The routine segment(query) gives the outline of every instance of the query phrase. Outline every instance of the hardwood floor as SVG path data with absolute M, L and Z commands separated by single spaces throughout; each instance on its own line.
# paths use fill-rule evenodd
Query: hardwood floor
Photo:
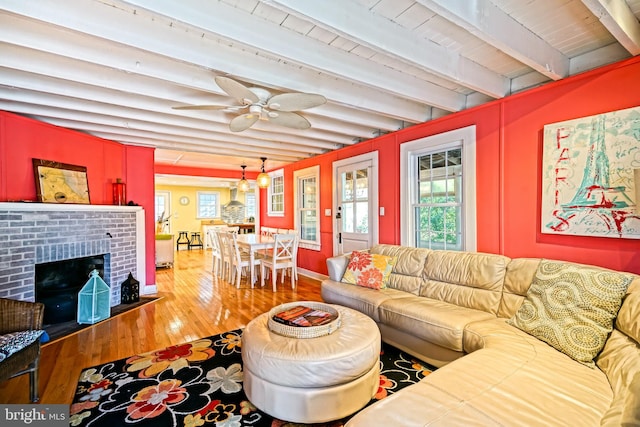
M 321 301 L 319 281 L 301 276 L 294 291 L 288 279 L 274 293 L 269 285 L 260 289 L 259 282 L 253 290 L 244 278 L 240 289 L 213 276 L 210 251 L 193 250 L 176 252 L 174 268 L 170 269 L 157 269 L 156 274 L 159 300 L 113 318 L 58 341 L 44 345 L 41 353 L 39 386 L 40 403 L 72 403 L 76 382 L 83 368 L 89 367 L 136 354 L 242 327 L 256 316 L 281 303 L 299 300 Z M 0 403 L 28 403 L 28 375 L 0 383 Z

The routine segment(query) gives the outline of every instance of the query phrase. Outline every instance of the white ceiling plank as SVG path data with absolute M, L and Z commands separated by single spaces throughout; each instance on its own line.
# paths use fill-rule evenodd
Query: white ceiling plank
M 266 136 L 271 135 L 272 139 L 296 146 L 305 147 L 303 151 L 320 153 L 326 150 L 331 150 L 346 144 L 351 144 L 351 140 L 345 138 L 344 142 L 338 141 L 331 142 L 327 140 L 327 133 L 323 134 L 314 141 L 307 138 L 297 138 L 291 135 L 274 132 L 262 134 L 257 134 L 250 131 L 241 135 L 237 134 L 229 134 L 227 124 L 219 124 L 206 119 L 202 120 L 186 116 L 172 115 L 158 111 L 140 109 L 131 107 L 126 108 L 85 97 L 72 98 L 69 93 L 61 94 L 35 92 L 32 87 L 28 90 L 21 90 L 24 85 L 17 78 L 11 88 L 0 86 L 0 94 L 3 99 L 35 105 L 42 105 L 53 106 L 68 110 L 76 110 L 112 117 L 119 117 L 125 120 L 134 119 L 153 123 L 154 122 L 184 128 L 186 133 L 191 129 L 202 131 L 208 134 L 223 137 L 229 142 L 236 142 L 241 144 L 255 139 L 256 144 L 263 144 Z M 7 75 L 13 74 L 12 70 L 3 69 Z M 98 94 L 105 91 L 95 88 Z
M 71 29 L 73 33 L 90 35 L 98 39 L 116 42 L 115 47 L 127 46 L 136 50 L 122 57 L 130 64 L 125 70 L 132 73 L 138 73 L 146 69 L 150 72 L 163 67 L 145 66 L 146 54 L 150 53 L 201 67 L 208 70 L 224 70 L 230 74 L 254 81 L 268 81 L 274 87 L 290 88 L 302 92 L 320 92 L 331 101 L 342 105 L 366 108 L 375 113 L 385 114 L 401 120 L 416 123 L 424 121 L 425 107 L 416 102 L 402 99 L 397 96 L 381 93 L 374 94 L 368 88 L 353 82 L 347 82 L 281 61 L 274 61 L 246 50 L 236 48 L 196 33 L 164 25 L 160 22 L 144 18 L 137 14 L 128 13 L 120 8 L 110 7 L 100 10 L 101 21 L 95 23 L 95 5 L 85 0 L 67 0 L 66 4 L 74 7 L 73 15 L 64 12 L 55 1 L 41 0 L 37 3 L 17 0 L 2 0 L 0 10 L 6 10 L 18 16 L 25 16 L 60 27 Z M 12 15 L 8 15 L 7 24 L 0 27 L 12 29 Z M 118 61 L 119 55 L 108 55 L 109 49 L 102 49 L 112 61 Z M 220 92 L 214 83 L 208 91 Z M 33 31 L 36 37 L 42 31 Z M 117 62 L 113 67 L 121 67 Z
M 364 59 L 353 56 L 322 43 L 314 41 L 297 33 L 281 27 L 275 27 L 263 19 L 246 16 L 236 9 L 219 2 L 210 2 L 204 3 L 193 0 L 185 0 L 179 3 L 169 0 L 129 0 L 128 3 L 142 7 L 151 12 L 166 16 L 171 16 L 183 22 L 211 33 L 267 52 L 278 57 L 304 65 L 325 73 L 356 82 L 360 82 L 389 93 L 417 101 L 429 103 L 450 111 L 458 111 L 464 108 L 464 97 L 452 91 L 386 67 L 378 66 Z M 268 33 L 270 37 L 259 37 L 255 35 Z
M 624 0 L 582 0 L 582 1 L 618 41 L 629 52 L 634 56 L 640 54 L 640 23 L 627 4 Z
M 476 0 L 471 2 L 467 0 L 417 0 L 424 6 L 435 11 L 468 31 L 485 42 L 490 44 L 555 81 L 569 75 L 569 59 L 538 36 L 505 13 L 488 0 Z
M 10 101 L 6 101 L 5 88 L 0 88 L 0 104 L 3 109 L 24 114 L 44 116 L 63 119 L 74 120 L 81 122 L 92 123 L 125 128 L 131 131 L 138 130 L 173 136 L 184 136 L 208 140 L 213 138 L 222 140 L 229 144 L 251 147 L 255 149 L 266 148 L 272 148 L 294 153 L 302 153 L 306 156 L 324 153 L 327 149 L 320 149 L 311 145 L 300 145 L 279 140 L 253 139 L 239 135 L 235 138 L 223 133 L 217 134 L 209 131 L 179 126 L 165 122 L 159 123 L 135 119 L 130 116 L 110 116 L 102 114 L 98 114 L 88 111 L 91 108 L 87 105 L 85 110 L 64 109 L 53 104 L 39 104 L 16 100 L 15 96 Z
M 621 60 L 628 57 L 628 51 L 623 46 L 614 43 L 591 51 L 571 59 L 571 74 L 573 75 Z
M 210 141 L 203 142 L 195 139 L 183 138 L 176 139 L 160 138 L 154 135 L 147 133 L 140 136 L 129 133 L 121 133 L 113 128 L 110 130 L 92 130 L 92 135 L 106 139 L 133 145 L 152 146 L 158 148 L 176 150 L 181 149 L 185 151 L 196 152 L 201 152 L 210 154 L 238 156 L 245 158 L 259 159 L 262 155 L 274 159 L 287 162 L 302 160 L 306 157 L 292 155 L 288 155 L 283 150 L 263 149 L 259 151 L 247 148 L 231 146 L 227 143 L 218 140 L 218 145 L 211 144 Z M 76 122 L 60 119 L 48 119 L 58 126 L 72 127 L 78 123 Z
M 306 19 L 322 27 L 369 48 L 423 69 L 495 98 L 500 98 L 507 94 L 509 84 L 507 79 L 465 58 L 460 55 L 426 39 L 416 37 L 414 33 L 382 17 L 371 12 L 366 8 L 352 1 L 340 0 L 325 0 L 321 2 L 290 0 L 263 0 L 264 2 L 286 11 L 300 18 Z
M 232 105 L 232 99 L 218 88 L 213 79 L 214 74 L 210 71 L 164 57 L 143 52 L 135 54 L 145 66 L 129 66 L 131 51 L 121 46 L 113 47 L 103 40 L 92 38 L 83 43 L 83 38 L 66 31 L 58 30 L 52 38 L 35 37 L 36 32 L 27 31 L 34 24 L 22 18 L 0 14 L 0 46 L 5 64 L 13 59 L 15 68 L 27 67 L 26 63 L 38 62 L 45 68 L 66 79 L 82 80 L 105 86 L 124 91 L 162 98 L 176 100 L 174 105 L 205 103 L 209 104 Z M 383 118 L 374 113 L 364 113 L 347 109 L 336 104 L 329 104 L 313 110 L 314 114 L 355 124 L 361 131 L 344 131 L 357 136 L 364 136 L 365 128 L 397 130 L 400 123 L 396 120 Z M 190 91 L 184 90 L 185 97 L 176 98 L 176 83 L 199 90 L 211 92 L 211 95 L 186 96 Z M 30 46 L 22 49 L 17 46 Z M 31 50 L 36 48 L 43 52 Z M 151 81 L 143 77 L 151 77 Z

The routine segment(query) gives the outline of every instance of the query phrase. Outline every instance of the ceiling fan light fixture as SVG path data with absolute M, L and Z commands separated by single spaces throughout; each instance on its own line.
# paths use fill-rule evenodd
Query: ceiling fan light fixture
M 270 185 L 271 181 L 271 177 L 266 173 L 265 172 L 264 168 L 264 164 L 267 159 L 266 157 L 261 157 L 262 162 L 261 169 L 261 173 L 256 177 L 257 184 L 259 188 L 268 188 Z
M 237 185 L 239 190 L 243 192 L 245 192 L 249 191 L 250 187 L 248 180 L 246 180 L 245 175 L 245 171 L 246 165 L 242 164 L 244 165 L 241 165 L 242 169 L 242 177 L 240 181 L 239 181 Z

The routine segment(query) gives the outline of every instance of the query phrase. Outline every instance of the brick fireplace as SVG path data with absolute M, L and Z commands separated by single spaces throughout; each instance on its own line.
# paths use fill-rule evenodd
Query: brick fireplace
M 89 205 L 65 205 L 32 203 L 0 203 L 0 297 L 31 301 L 35 301 L 35 265 L 44 263 L 105 254 L 109 264 L 105 266 L 105 280 L 110 287 L 111 307 L 120 303 L 120 285 L 131 272 L 141 283 L 145 283 L 145 267 L 144 210 L 140 207 Z

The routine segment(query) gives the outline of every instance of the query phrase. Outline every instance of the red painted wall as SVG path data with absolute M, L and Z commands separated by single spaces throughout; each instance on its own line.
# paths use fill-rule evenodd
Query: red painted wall
M 379 202 L 387 213 L 379 219 L 380 243 L 400 243 L 399 157 L 400 145 L 408 141 L 471 125 L 477 125 L 477 193 L 478 251 L 500 253 L 512 257 L 543 257 L 587 263 L 640 274 L 640 240 L 540 234 L 540 209 L 542 138 L 543 126 L 547 124 L 640 105 L 640 93 L 637 82 L 640 71 L 640 56 L 451 115 L 284 167 L 286 201 L 284 217 L 268 217 L 266 213 L 266 190 L 261 193 L 261 221 L 264 226 L 291 228 L 294 224 L 292 191 L 294 171 L 316 165 L 320 166 L 321 251 L 300 249 L 300 267 L 326 275 L 325 258 L 332 255 L 332 218 L 323 215 L 325 209 L 332 208 L 332 162 L 375 150 L 379 152 L 380 189 Z M 90 166 L 89 179 L 93 203 L 109 203 L 110 180 L 122 176 L 128 184 L 129 197 L 145 207 L 149 223 L 153 224 L 153 173 L 166 173 L 239 178 L 241 172 L 176 167 L 150 164 L 152 155 L 143 148 L 130 147 L 54 127 L 7 113 L 0 113 L 0 201 L 35 197 L 31 157 L 58 160 L 63 162 Z M 153 247 L 153 231 L 148 231 L 148 250 Z M 153 269 L 154 256 L 148 255 L 147 265 Z
M 640 274 L 640 240 L 542 234 L 540 230 L 542 146 L 543 125 L 640 105 L 640 90 L 637 82 L 640 75 L 640 56 L 467 110 L 291 165 L 284 168 L 287 199 L 284 217 L 271 218 L 267 216 L 265 199 L 261 198 L 262 225 L 277 227 L 292 227 L 294 222 L 292 189 L 293 171 L 319 164 L 321 177 L 321 212 L 332 207 L 331 188 L 332 162 L 375 150 L 379 151 L 379 205 L 385 207 L 385 216 L 379 218 L 380 243 L 400 244 L 399 157 L 400 145 L 405 142 L 471 125 L 477 125 L 477 233 L 478 251 L 504 254 L 510 257 L 543 257 L 592 264 Z M 332 229 L 331 218 L 321 216 L 322 251 L 301 250 L 299 258 L 302 268 L 326 274 L 325 258 L 332 255 Z
M 0 111 L 0 201 L 36 201 L 36 193 L 32 158 L 57 161 L 63 163 L 86 166 L 91 204 L 108 205 L 112 204 L 112 183 L 120 177 L 126 185 L 127 199 L 135 202 L 145 209 L 146 226 L 146 284 L 155 284 L 154 200 L 154 152 L 152 148 L 128 146 L 115 142 L 98 138 L 10 113 Z

